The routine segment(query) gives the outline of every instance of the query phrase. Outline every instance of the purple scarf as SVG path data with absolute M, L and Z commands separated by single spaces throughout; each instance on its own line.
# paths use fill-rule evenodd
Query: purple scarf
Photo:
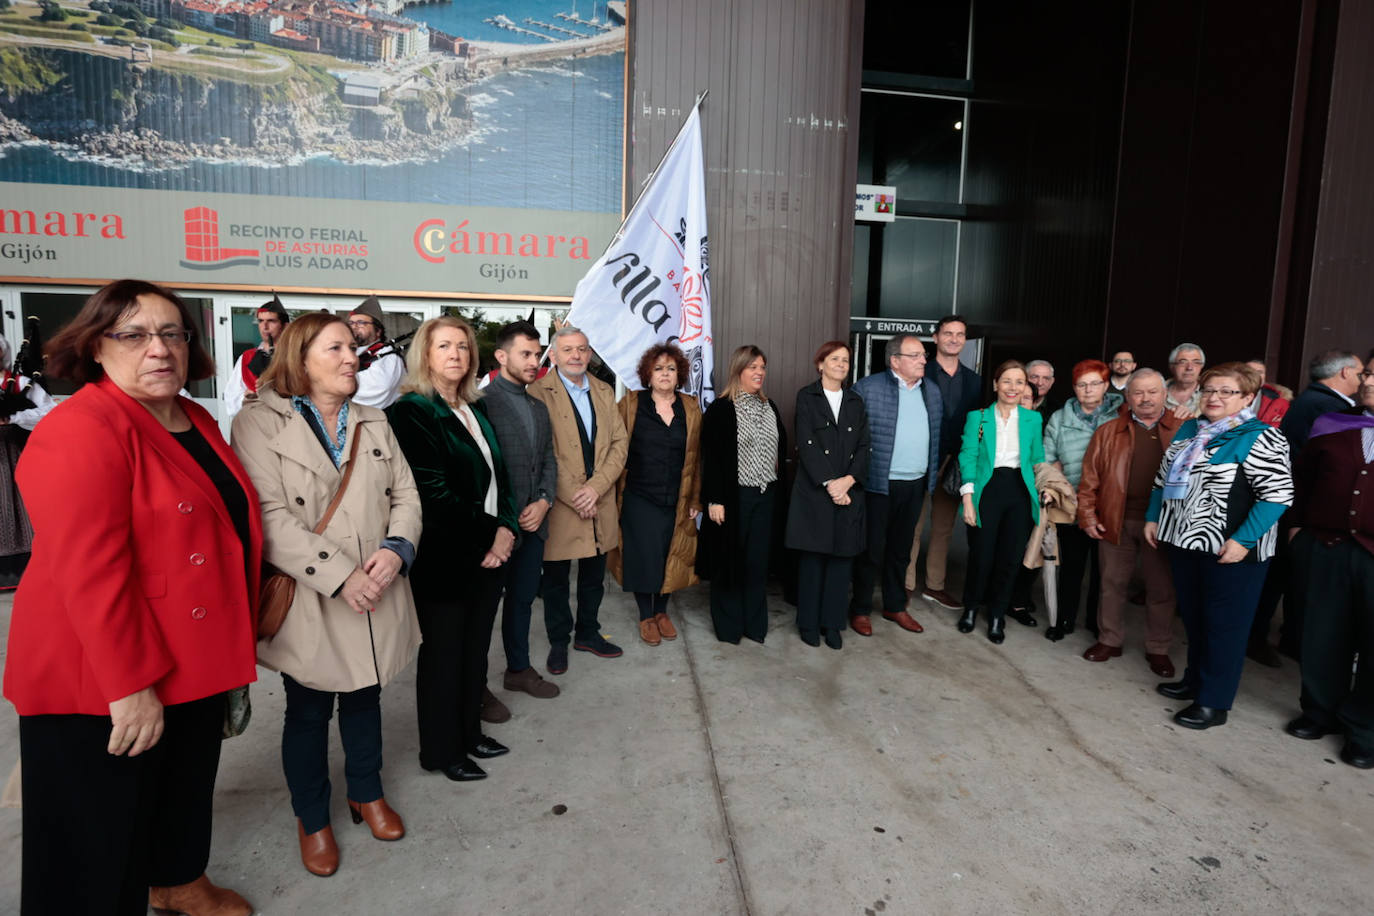
M 1374 427 L 1374 417 L 1367 410 L 1357 415 L 1341 412 L 1337 412 L 1321 415 L 1314 421 L 1308 439 L 1323 435 L 1357 429 Z

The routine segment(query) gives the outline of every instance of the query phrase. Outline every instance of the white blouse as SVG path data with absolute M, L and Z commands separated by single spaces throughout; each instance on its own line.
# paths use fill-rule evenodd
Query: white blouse
M 488 444 L 480 426 L 468 405 L 464 405 L 450 408 L 465 426 L 475 441 L 488 466 L 490 472 L 489 483 L 483 504 L 484 512 L 494 517 L 498 516 L 498 490 L 493 458 Z
M 1019 469 L 1021 462 L 1019 446 L 1019 408 L 1013 408 L 1009 417 L 1004 419 L 995 405 L 993 411 L 996 422 L 996 445 L 993 468 L 1012 468 Z
M 839 413 L 843 396 L 843 389 L 831 391 L 822 386 L 822 392 L 829 403 L 836 422 L 838 423 L 839 419 Z

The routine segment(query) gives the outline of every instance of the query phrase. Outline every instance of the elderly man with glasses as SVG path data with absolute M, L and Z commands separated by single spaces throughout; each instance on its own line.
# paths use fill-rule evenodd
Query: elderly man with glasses
M 386 338 L 381 305 L 376 296 L 369 296 L 350 313 L 346 321 L 353 336 L 359 359 L 357 374 L 357 391 L 352 401 L 384 410 L 397 400 L 406 370 L 404 356 L 394 342 Z
M 853 596 L 850 611 L 852 628 L 861 636 L 872 636 L 871 613 L 874 584 L 881 582 L 883 617 L 908 631 L 920 633 L 924 629 L 906 610 L 905 574 L 926 495 L 934 489 L 939 460 L 944 407 L 939 387 L 924 382 L 927 358 L 923 343 L 914 334 L 901 334 L 889 340 L 886 347 L 888 371 L 875 373 L 860 380 L 853 388 L 863 399 L 868 414 L 871 446 L 869 470 L 865 481 L 867 549 L 855 564 Z
M 1200 412 L 1200 395 L 1198 381 L 1206 364 L 1205 355 L 1201 347 L 1193 343 L 1180 343 L 1170 353 L 1168 361 L 1171 378 L 1166 388 L 1166 409 L 1173 411 L 1176 418 L 1183 420 L 1197 417 Z

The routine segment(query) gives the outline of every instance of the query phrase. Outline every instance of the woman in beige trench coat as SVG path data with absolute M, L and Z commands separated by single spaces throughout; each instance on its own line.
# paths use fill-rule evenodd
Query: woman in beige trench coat
M 355 823 L 366 821 L 377 839 L 398 840 L 405 831 L 400 817 L 386 804 L 381 787 L 380 689 L 414 658 L 420 634 L 406 575 L 422 530 L 420 501 L 410 469 L 381 410 L 350 402 L 359 366 L 347 325 L 336 316 L 313 312 L 291 323 L 283 333 L 272 363 L 233 423 L 232 444 L 258 491 L 263 515 L 264 560 L 296 580 L 295 599 L 277 635 L 258 642 L 258 663 L 283 674 L 286 702 L 282 755 L 305 867 L 315 875 L 333 874 L 340 855 L 329 823 L 328 728 L 337 695 L 350 810 Z M 339 488 L 348 461 L 356 463 L 341 503 L 321 535 L 313 532 Z

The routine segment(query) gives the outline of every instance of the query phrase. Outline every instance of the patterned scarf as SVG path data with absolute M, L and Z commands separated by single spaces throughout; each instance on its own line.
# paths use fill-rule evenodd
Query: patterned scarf
M 1238 413 L 1204 425 L 1200 424 L 1194 436 L 1176 456 L 1169 469 L 1163 491 L 1163 499 L 1183 499 L 1187 491 L 1189 476 L 1193 466 L 1205 450 L 1210 440 L 1220 434 L 1230 431 L 1256 416 L 1253 402 Z

